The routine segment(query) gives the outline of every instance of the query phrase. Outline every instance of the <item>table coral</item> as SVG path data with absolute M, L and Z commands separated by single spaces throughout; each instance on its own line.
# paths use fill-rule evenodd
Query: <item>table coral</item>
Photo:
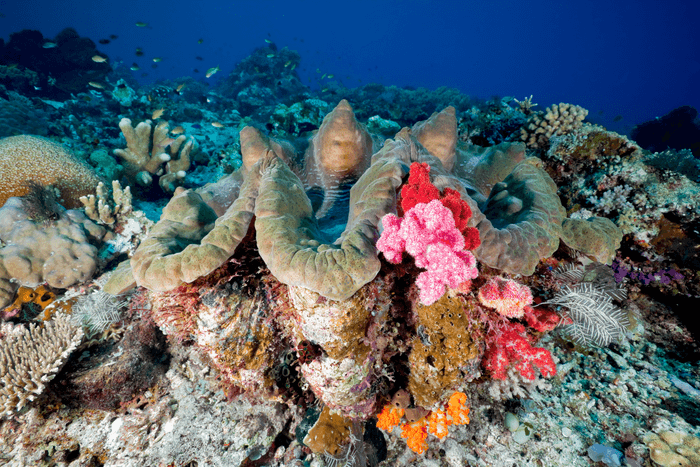
M 69 208 L 76 208 L 82 206 L 79 200 L 80 196 L 87 195 L 93 192 L 95 187 L 100 181 L 91 168 L 79 160 L 70 152 L 60 145 L 55 143 L 48 139 L 35 136 L 21 135 L 0 139 L 0 206 L 4 205 L 8 198 L 26 195 L 30 190 L 27 181 L 34 181 L 44 186 L 51 185 L 57 188 L 60 192 L 63 205 Z

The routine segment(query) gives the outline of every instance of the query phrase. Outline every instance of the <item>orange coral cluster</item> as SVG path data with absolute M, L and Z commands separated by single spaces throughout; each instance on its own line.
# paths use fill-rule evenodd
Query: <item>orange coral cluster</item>
M 407 439 L 408 448 L 421 455 L 427 448 L 427 439 L 428 433 L 432 434 L 441 439 L 447 436 L 449 425 L 464 425 L 469 423 L 469 409 L 466 405 L 466 394 L 456 391 L 450 398 L 444 410 L 438 409 L 431 411 L 427 416 L 413 422 L 401 424 L 402 433 L 401 437 Z M 399 424 L 402 417 L 405 413 L 404 409 L 396 408 L 387 403 L 381 413 L 377 415 L 378 420 L 376 426 L 382 430 L 389 431 Z

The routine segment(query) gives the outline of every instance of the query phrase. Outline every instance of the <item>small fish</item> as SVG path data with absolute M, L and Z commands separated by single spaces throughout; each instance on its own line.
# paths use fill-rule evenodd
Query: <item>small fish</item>
M 178 126 L 171 130 L 171 134 L 178 135 L 182 134 L 184 133 L 184 129 L 182 126 Z
M 139 64 L 133 63 L 131 67 L 130 66 L 130 70 L 135 71 L 139 70 L 141 68 L 137 65 Z
M 195 73 L 199 73 L 199 70 L 195 68 L 194 70 L 193 68 L 193 72 Z
M 269 44 L 270 43 L 272 43 L 272 41 L 268 39 L 265 39 L 265 42 Z
M 94 55 L 91 60 L 97 63 L 103 63 L 107 61 L 107 58 L 103 57 L 99 55 Z
M 105 87 L 104 85 L 98 82 L 91 81 L 87 84 L 95 88 L 100 89 L 104 89 Z
M 321 77 L 321 79 L 324 79 L 327 75 L 324 73 Z
M 615 122 L 618 122 L 622 120 L 623 118 L 623 116 L 622 115 L 618 115 L 613 118 L 614 123 Z
M 151 102 L 152 100 L 152 96 L 153 95 L 149 94 L 147 96 L 148 101 Z
M 148 25 L 148 23 L 144 22 L 137 22 L 134 24 L 138 27 L 147 27 Z
M 46 49 L 53 48 L 57 47 L 57 43 L 49 41 L 48 41 L 44 43 L 42 47 Z
M 331 79 L 335 76 L 333 74 L 329 74 L 327 77 L 330 79 Z
M 183 84 L 178 85 L 175 91 L 175 92 L 179 94 L 185 86 L 185 83 L 181 83 Z
M 216 128 L 223 128 L 226 127 L 222 124 L 218 122 L 212 122 L 211 125 Z
M 323 93 L 328 92 L 329 88 L 324 88 L 320 91 Z
M 162 61 L 162 58 L 160 57 L 155 57 L 151 60 L 153 60 L 153 62 L 157 63 Z
M 292 71 L 296 68 L 296 64 L 294 64 L 290 70 L 291 71 Z
M 210 78 L 212 76 L 220 70 L 219 66 L 214 67 L 207 70 L 206 75 L 205 73 L 206 78 Z
M 203 58 L 200 56 L 196 56 L 195 59 L 199 61 L 203 61 Z
M 212 103 L 215 101 L 210 97 L 206 97 L 206 102 L 208 103 Z
M 291 60 L 290 60 L 286 62 L 284 66 L 284 67 L 288 67 L 291 63 Z
M 201 129 L 202 127 L 201 125 L 197 124 L 193 124 L 192 127 L 194 129 Z
M 118 37 L 118 35 L 112 34 L 108 37 L 112 40 L 116 40 Z
M 36 91 L 40 91 L 42 88 L 38 86 L 34 86 L 34 88 Z
M 98 42 L 101 44 L 105 45 L 110 43 L 110 40 L 108 39 L 100 39 Z
M 141 48 L 137 48 L 135 52 L 136 56 L 143 56 L 144 54 L 143 50 Z
M 80 100 L 84 101 L 85 102 L 90 102 L 92 99 L 92 97 L 86 94 L 82 94 L 81 96 L 80 94 Z
M 275 57 L 275 54 L 273 53 L 265 55 L 268 57 L 266 58 L 271 58 Z
M 163 115 L 164 111 L 164 108 L 162 108 L 155 110 L 152 114 L 152 119 L 155 120 L 159 118 Z
M 202 39 L 201 37 L 197 42 L 198 44 L 202 44 L 204 41 L 203 37 Z

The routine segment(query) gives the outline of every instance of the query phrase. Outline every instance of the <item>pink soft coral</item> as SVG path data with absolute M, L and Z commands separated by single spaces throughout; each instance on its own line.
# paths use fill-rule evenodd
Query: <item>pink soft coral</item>
M 412 162 L 410 169 L 410 174 L 407 183 L 402 186 L 399 206 L 401 212 L 405 213 L 421 202 L 426 204 L 433 200 L 437 199 L 452 212 L 456 227 L 463 235 L 465 242 L 464 250 L 472 250 L 480 245 L 479 230 L 466 225 L 473 214 L 467 202 L 463 200 L 456 190 L 447 187 L 442 194 L 430 181 L 430 166 L 426 163 Z
M 500 314 L 509 318 L 518 318 L 523 317 L 526 306 L 532 305 L 533 299 L 532 295 L 528 287 L 513 280 L 499 277 L 492 277 L 479 289 L 478 298 L 483 305 L 490 308 L 496 309 Z
M 418 203 L 406 212 L 402 220 L 390 214 L 381 219 L 384 230 L 377 244 L 377 249 L 383 252 L 388 261 L 396 264 L 401 261 L 401 254 L 404 250 L 415 258 L 416 265 L 427 270 L 419 275 L 416 282 L 420 289 L 420 300 L 425 305 L 430 305 L 439 299 L 444 293 L 446 285 L 455 288 L 464 282 L 474 278 L 478 275 L 475 258 L 470 252 L 464 251 L 465 241 L 461 233 L 456 227 L 452 212 L 436 199 L 426 204 Z

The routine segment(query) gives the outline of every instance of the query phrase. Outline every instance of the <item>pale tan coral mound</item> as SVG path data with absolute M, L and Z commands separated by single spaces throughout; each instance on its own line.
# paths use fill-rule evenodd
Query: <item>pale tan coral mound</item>
M 601 263 L 611 264 L 615 256 L 615 253 L 621 242 L 623 235 L 622 231 L 609 219 L 600 217 L 592 217 L 588 219 L 565 219 L 562 226 L 562 240 L 570 247 L 587 255 Z
M 0 307 L 4 307 L 11 302 L 12 295 L 17 284 L 30 287 L 34 287 L 45 282 L 52 287 L 64 288 L 90 280 L 97 269 L 98 250 L 93 243 L 100 242 L 107 233 L 106 229 L 92 222 L 79 210 L 62 211 L 59 218 L 48 223 L 30 217 L 21 198 L 10 198 L 0 210 L 0 239 L 5 245 L 0 251 Z
M 47 383 L 56 375 L 71 353 L 82 342 L 83 334 L 81 328 L 71 325 L 69 316 L 57 312 L 52 320 L 41 325 L 33 323 L 27 326 L 4 323 L 0 326 L 0 415 L 11 415 L 41 394 Z
M 63 205 L 69 208 L 76 208 L 82 206 L 79 197 L 92 193 L 100 180 L 89 165 L 83 163 L 70 152 L 62 146 L 42 137 L 26 135 L 21 135 L 0 139 L 0 206 L 4 205 L 8 198 L 22 196 L 30 192 L 28 181 L 33 181 L 43 186 L 52 185 L 60 191 Z
M 690 466 L 695 466 L 700 465 L 700 438 L 684 433 L 667 431 L 659 434 L 651 433 L 644 437 L 643 441 L 649 449 L 650 457 L 654 464 L 663 467 Z

